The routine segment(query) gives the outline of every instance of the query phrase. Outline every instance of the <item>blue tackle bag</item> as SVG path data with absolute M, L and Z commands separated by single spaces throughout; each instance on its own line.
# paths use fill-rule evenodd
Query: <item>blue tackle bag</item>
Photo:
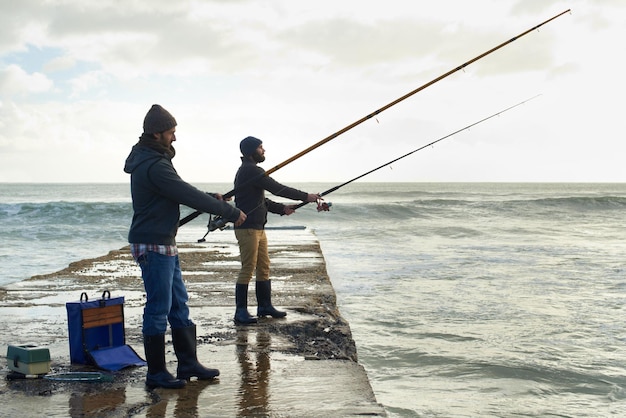
M 105 290 L 100 299 L 89 301 L 87 295 L 84 291 L 78 301 L 66 303 L 67 312 L 71 363 L 92 365 L 105 370 L 115 371 L 132 366 L 143 366 L 147 364 L 125 341 L 124 315 L 123 310 L 124 296 L 111 298 L 109 290 Z

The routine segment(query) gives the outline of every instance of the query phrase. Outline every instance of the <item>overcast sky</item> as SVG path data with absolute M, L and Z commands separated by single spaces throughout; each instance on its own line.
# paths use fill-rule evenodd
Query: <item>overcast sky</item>
M 283 183 L 310 181 L 343 182 L 485 117 L 539 94 L 535 99 L 365 177 L 361 181 L 541 181 L 626 182 L 623 100 L 626 95 L 622 41 L 626 38 L 626 3 L 622 0 L 472 0 L 419 1 L 415 0 L 319 0 L 314 2 L 241 0 L 101 0 L 96 2 L 79 0 L 0 0 L 0 182 L 128 182 L 128 176 L 122 170 L 124 160 L 142 132 L 143 117 L 154 102 L 168 109 L 178 119 L 175 165 L 180 175 L 189 182 L 231 182 L 239 165 L 239 141 L 250 134 L 264 140 L 268 169 L 411 91 L 567 9 L 572 11 L 430 86 L 272 174 Z

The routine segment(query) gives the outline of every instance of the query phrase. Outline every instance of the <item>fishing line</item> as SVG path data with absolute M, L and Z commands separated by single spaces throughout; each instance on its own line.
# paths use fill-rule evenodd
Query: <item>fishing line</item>
M 512 38 L 488 50 L 428 82 L 371 113 L 345 127 L 286 160 L 256 177 L 253 178 L 239 186 L 239 188 L 246 186 L 256 181 L 264 176 L 268 176 L 276 171 L 308 153 L 341 135 L 351 129 L 359 125 L 404 100 L 458 71 L 463 70 L 469 65 L 524 36 L 557 18 L 572 11 L 568 9 L 542 22 Z M 194 212 L 179 220 L 179 226 L 184 225 L 203 213 L 199 211 Z M 223 195 L 225 199 L 232 197 L 237 189 L 234 189 Z
M 435 144 L 486 121 L 524 104 L 540 96 L 540 94 L 538 94 L 490 115 L 479 120 L 420 147 L 377 167 L 347 181 L 318 194 L 323 197 L 345 186 L 370 174 L 394 163 L 419 151 L 432 146 Z M 217 229 L 224 230 L 228 221 L 219 216 L 214 218 L 211 216 L 207 226 L 208 232 L 197 242 L 204 242 L 207 234 Z M 317 211 L 328 211 L 332 204 L 318 201 Z M 292 207 L 295 210 L 306 205 L 311 202 L 302 202 Z M 250 213 L 259 208 L 260 205 L 250 211 Z

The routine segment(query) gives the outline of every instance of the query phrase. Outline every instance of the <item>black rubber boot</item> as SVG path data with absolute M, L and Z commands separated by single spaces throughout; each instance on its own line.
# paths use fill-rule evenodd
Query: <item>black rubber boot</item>
M 257 313 L 258 317 L 270 316 L 274 318 L 281 318 L 286 316 L 288 314 L 286 312 L 277 310 L 272 306 L 271 299 L 271 279 L 266 281 L 256 281 L 256 295 L 258 304 Z
M 148 366 L 148 372 L 146 378 L 146 384 L 150 389 L 160 387 L 174 389 L 183 388 L 186 384 L 185 380 L 176 379 L 166 368 L 165 357 L 165 336 L 163 334 L 159 335 L 149 336 L 143 335 L 145 355 Z
M 172 329 L 172 338 L 175 353 L 178 359 L 177 378 L 180 379 L 189 380 L 193 377 L 203 380 L 207 380 L 215 378 L 220 374 L 219 370 L 208 368 L 199 363 L 197 357 L 197 349 L 196 326 L 192 325 L 188 327 Z
M 236 324 L 247 325 L 257 323 L 257 317 L 251 316 L 247 309 L 248 284 L 241 284 L 237 283 L 235 297 L 236 295 L 236 310 L 234 320 Z

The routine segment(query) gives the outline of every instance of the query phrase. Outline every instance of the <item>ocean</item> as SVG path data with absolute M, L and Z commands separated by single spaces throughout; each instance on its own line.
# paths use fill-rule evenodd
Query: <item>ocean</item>
M 268 227 L 305 226 L 316 234 L 321 246 L 342 314 L 350 324 L 361 364 L 365 367 L 377 399 L 392 417 L 601 417 L 626 415 L 626 277 L 624 268 L 626 251 L 626 184 L 399 183 L 354 182 L 325 197 L 332 203 L 331 211 L 318 213 L 311 204 L 288 217 L 271 216 Z M 124 246 L 132 212 L 128 184 L 0 184 L 0 259 L 2 266 L 1 285 L 56 271 L 77 260 L 99 256 Z M 205 216 L 180 228 L 179 241 L 200 239 L 206 231 Z M 231 184 L 196 184 L 203 190 L 223 193 L 233 188 Z M 335 184 L 292 184 L 309 192 L 325 191 Z M 233 234 L 227 230 L 211 234 Z

